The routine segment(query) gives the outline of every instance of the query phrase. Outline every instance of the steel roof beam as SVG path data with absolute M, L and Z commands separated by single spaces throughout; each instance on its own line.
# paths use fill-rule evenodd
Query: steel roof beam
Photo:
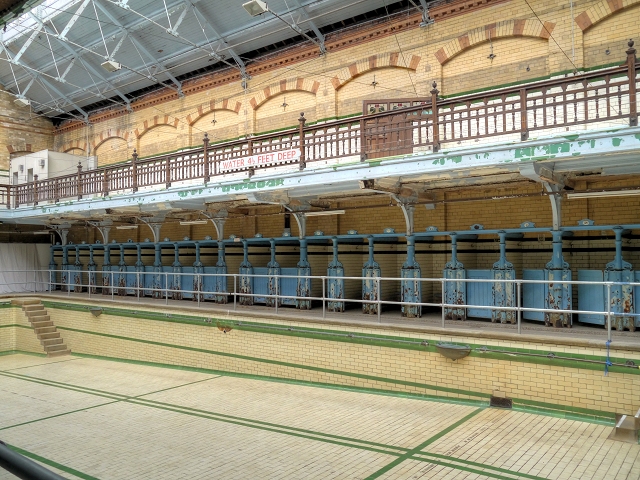
M 23 68 L 29 77 L 30 76 L 33 80 L 39 80 L 46 89 L 48 87 L 61 98 L 83 115 L 85 123 L 88 123 L 88 114 L 83 109 L 73 102 L 73 100 L 59 90 L 48 81 L 41 73 L 34 69 L 18 62 L 15 62 L 11 56 L 10 52 L 4 43 L 0 39 L 0 47 L 7 57 L 6 61 L 15 65 Z M 35 102 L 48 108 L 52 108 L 39 102 Z
M 248 79 L 251 77 L 246 73 L 246 66 L 244 62 L 230 46 L 226 40 L 218 31 L 213 24 L 202 12 L 195 3 L 189 0 L 183 0 L 187 6 L 191 9 L 195 16 L 199 14 L 205 26 L 207 26 L 216 37 L 211 42 L 219 41 L 225 45 L 226 49 L 237 64 L 237 66 L 234 66 L 227 62 L 226 63 L 231 66 L 238 69 L 242 75 L 243 78 Z M 216 53 L 218 60 L 223 61 L 222 57 Z
M 78 9 L 67 23 L 66 25 L 60 34 L 60 38 L 66 40 L 66 35 L 78 19 L 87 6 L 90 0 L 84 0 Z
M 85 68 L 97 77 L 124 101 L 126 106 L 127 110 L 131 111 L 130 100 L 119 90 L 113 85 L 99 72 L 90 64 L 84 61 L 84 59 L 78 57 L 78 55 L 68 44 L 66 40 L 62 38 L 61 34 L 51 32 L 49 27 L 43 23 L 39 17 L 31 12 L 29 13 L 39 25 L 45 34 L 49 34 L 58 40 L 58 41 L 72 57 L 71 63 L 64 73 L 59 79 L 63 83 L 67 83 L 64 79 L 73 63 L 74 63 L 77 58 Z M 108 99 L 100 92 L 100 88 L 96 86 L 98 90 L 98 96 L 103 99 Z M 92 93 L 89 89 L 86 93 Z
M 101 0 L 95 0 L 95 5 L 108 17 L 110 21 L 120 29 L 123 34 L 127 35 L 130 40 L 146 55 L 147 55 L 154 65 L 162 69 L 162 70 L 176 86 L 179 96 L 184 96 L 182 89 L 182 84 L 173 75 L 166 66 L 165 66 L 152 54 L 134 37 L 129 33 L 128 29 L 124 26 L 106 9 Z M 137 13 L 125 2 L 114 2 L 107 0 L 111 3 L 132 12 Z M 168 86 L 161 82 L 156 82 L 166 86 Z
M 292 0 L 299 7 L 300 11 L 300 15 L 306 22 L 314 33 L 318 40 L 320 51 L 323 56 L 326 52 L 325 43 L 325 38 L 323 34 L 319 30 L 315 23 L 310 19 L 305 7 L 300 0 Z M 296 27 L 300 22 L 300 21 L 296 22 Z

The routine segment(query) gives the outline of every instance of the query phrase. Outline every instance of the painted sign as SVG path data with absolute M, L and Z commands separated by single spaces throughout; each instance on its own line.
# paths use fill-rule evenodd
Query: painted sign
M 300 157 L 300 149 L 292 149 L 280 151 L 260 154 L 234 159 L 224 160 L 219 163 L 218 168 L 220 173 L 224 173 L 252 168 L 281 165 L 291 163 L 298 161 Z

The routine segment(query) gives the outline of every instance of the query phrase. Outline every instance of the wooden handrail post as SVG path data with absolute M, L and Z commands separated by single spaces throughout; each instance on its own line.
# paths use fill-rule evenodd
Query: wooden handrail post
M 165 176 L 166 188 L 169 188 L 171 185 L 171 177 L 170 162 L 170 158 L 171 157 L 167 156 L 165 162 Z
M 626 51 L 627 55 L 627 59 L 629 83 L 629 103 L 630 109 L 629 126 L 638 126 L 638 120 L 637 98 L 636 85 L 636 50 L 634 47 L 634 42 L 631 38 L 628 42 L 628 48 Z
M 11 209 L 11 194 L 12 190 L 10 185 L 7 185 L 6 187 L 7 193 L 6 191 L 7 198 L 6 203 L 7 209 Z
M 132 159 L 132 191 L 137 193 L 138 187 L 137 164 L 137 162 L 138 156 L 136 148 L 133 150 Z
M 205 132 L 203 140 L 203 145 L 204 179 L 204 183 L 208 183 L 210 179 L 209 164 L 208 151 L 209 141 L 208 134 Z
M 304 170 L 306 167 L 306 158 L 305 141 L 304 130 L 306 119 L 304 116 L 304 112 L 301 112 L 299 119 L 298 118 L 299 124 L 299 141 L 300 151 L 299 170 Z
M 521 113 L 520 122 L 521 140 L 527 140 L 529 136 L 528 125 L 527 99 L 526 88 L 522 88 L 520 91 L 520 109 Z
M 80 161 L 79 160 L 77 167 L 77 191 L 78 197 L 77 195 L 78 200 L 82 199 L 82 188 L 81 181 L 82 165 Z
M 54 202 L 57 203 L 58 203 L 60 198 L 59 187 L 59 182 L 58 178 L 55 178 L 54 183 Z
M 106 167 L 103 172 L 103 197 L 107 197 L 109 193 L 109 187 L 108 170 Z
M 38 205 L 38 175 L 36 174 L 34 175 L 33 190 L 34 206 L 37 205 Z
M 437 87 L 437 83 L 434 80 L 432 84 L 433 89 L 431 91 L 432 122 L 433 128 L 433 152 L 439 151 L 440 147 L 439 132 L 438 111 L 437 100 L 437 96 L 439 92 L 436 87 Z

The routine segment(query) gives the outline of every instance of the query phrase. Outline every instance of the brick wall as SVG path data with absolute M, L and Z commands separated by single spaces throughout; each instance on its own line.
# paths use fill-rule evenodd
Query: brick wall
M 508 349 L 553 352 L 560 356 L 593 355 L 604 361 L 606 352 L 603 347 L 559 344 L 520 340 L 488 340 L 465 336 L 453 337 L 424 332 L 413 333 L 381 328 L 329 327 L 322 324 L 232 316 L 213 320 L 212 324 L 200 323 L 201 314 L 193 313 L 193 323 L 139 318 L 149 315 L 164 317 L 164 313 L 176 314 L 175 310 L 136 308 L 137 314 L 131 315 L 108 310 L 97 318 L 86 311 L 48 304 L 47 309 L 73 353 L 209 369 L 331 384 L 468 399 L 485 399 L 497 390 L 520 402 L 540 402 L 540 408 L 562 408 L 579 413 L 581 409 L 605 412 L 633 413 L 637 408 L 636 392 L 640 386 L 640 375 L 614 370 L 603 377 L 602 368 L 564 362 L 532 362 L 515 355 L 477 354 L 454 363 L 437 354 L 433 348 L 413 349 L 400 348 L 391 342 L 380 345 L 365 341 L 336 341 L 306 337 L 303 332 L 284 335 L 262 329 L 251 331 L 233 325 L 234 320 L 274 326 L 348 332 L 364 336 L 374 334 L 388 339 L 399 338 L 427 342 L 443 341 L 486 346 L 490 349 Z M 638 359 L 638 353 L 620 348 L 611 352 L 613 359 Z M 225 334 L 215 326 L 222 320 L 233 329 Z
M 196 88 L 184 98 L 142 103 L 132 113 L 124 112 L 96 120 L 92 127 L 63 128 L 55 135 L 55 149 L 64 150 L 87 140 L 95 147 L 108 131 L 123 140 L 109 140 L 96 149 L 100 164 L 126 160 L 136 146 L 143 157 L 201 143 L 204 131 L 215 141 L 297 125 L 298 114 L 303 111 L 308 121 L 358 113 L 364 99 L 428 96 L 432 81 L 436 80 L 443 95 L 542 77 L 578 68 L 625 62 L 626 39 L 634 37 L 638 5 L 624 8 L 583 30 L 584 22 L 573 20 L 569 5 L 546 0 L 535 0 L 528 3 L 506 2 L 439 21 L 425 28 L 418 28 L 418 20 L 388 36 L 390 27 L 383 22 L 368 26 L 370 33 L 324 56 L 308 59 L 302 65 L 288 59 L 289 52 L 283 52 L 270 67 L 253 72 L 246 91 L 238 81 L 221 83 L 214 88 Z M 603 2 L 589 0 L 574 2 L 574 18 L 578 16 Z M 148 129 L 156 117 L 169 117 L 173 127 Z M 221 75 L 211 74 L 198 82 L 215 81 Z M 492 43 L 496 58 L 488 59 Z

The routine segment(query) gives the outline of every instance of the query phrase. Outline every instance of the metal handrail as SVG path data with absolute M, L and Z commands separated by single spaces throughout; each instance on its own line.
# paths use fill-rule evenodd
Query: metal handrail
M 276 313 L 281 299 L 287 299 L 322 302 L 322 319 L 326 318 L 326 303 L 337 302 L 377 305 L 377 315 L 380 322 L 382 306 L 388 305 L 438 307 L 442 309 L 442 328 L 445 328 L 445 308 L 465 309 L 470 308 L 497 311 L 515 311 L 517 315 L 517 331 L 521 334 L 522 312 L 532 312 L 603 315 L 607 319 L 606 323 L 609 341 L 611 338 L 611 315 L 633 319 L 640 317 L 640 313 L 612 312 L 610 299 L 612 286 L 640 286 L 640 282 L 627 282 L 564 280 L 555 281 L 551 283 L 573 285 L 599 285 L 607 289 L 607 311 L 523 307 L 521 298 L 523 284 L 548 284 L 550 280 L 498 279 L 457 279 L 435 278 L 370 277 L 354 276 L 337 277 L 322 275 L 283 275 L 227 273 L 142 272 L 87 270 L 76 270 L 71 264 L 67 270 L 7 270 L 5 272 L 33 274 L 33 281 L 27 278 L 24 282 L 0 283 L 0 285 L 24 285 L 25 289 L 32 283 L 34 292 L 38 291 L 38 285 L 44 285 L 44 291 L 59 288 L 66 289 L 68 297 L 75 288 L 87 289 L 90 298 L 94 289 L 105 289 L 114 301 L 117 291 L 134 291 L 138 301 L 145 292 L 159 293 L 160 298 L 165 298 L 165 305 L 174 294 L 192 294 L 199 308 L 204 300 L 204 295 L 225 296 L 233 297 L 233 311 L 237 310 L 238 297 L 274 299 Z M 447 304 L 443 293 L 440 302 L 409 302 L 382 299 L 382 282 L 400 282 L 405 281 L 430 282 L 440 285 L 444 294 L 446 282 L 493 283 L 511 284 L 517 287 L 516 305 L 506 307 L 489 305 L 459 304 Z M 378 294 L 376 299 L 350 298 L 338 298 L 327 296 L 326 284 L 331 279 L 337 278 L 344 280 L 375 281 Z M 233 291 L 205 291 L 197 289 L 174 288 L 169 276 L 176 277 L 194 277 L 198 279 L 209 277 L 218 277 L 233 278 Z M 322 296 L 310 296 L 288 295 L 278 290 L 282 278 L 305 279 L 322 282 Z M 270 278 L 275 280 L 275 293 L 242 292 L 238 290 L 238 281 L 240 277 L 253 278 Z M 164 278 L 164 284 L 149 287 L 141 286 L 142 275 L 160 276 Z M 114 278 L 128 275 L 136 275 L 136 286 L 115 285 Z M 110 285 L 100 285 L 97 281 L 97 275 L 110 277 Z M 37 273 L 46 274 L 49 281 L 37 280 Z M 83 283 L 82 277 L 85 273 L 88 277 L 88 283 Z M 55 280 L 59 274 L 61 281 Z

